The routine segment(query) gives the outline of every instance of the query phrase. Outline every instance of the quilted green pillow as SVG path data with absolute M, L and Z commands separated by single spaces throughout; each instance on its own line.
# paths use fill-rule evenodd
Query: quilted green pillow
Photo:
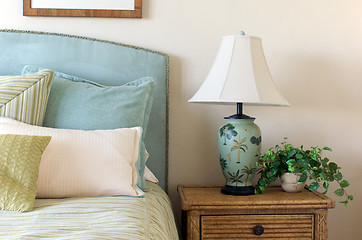
M 0 116 L 12 118 L 28 124 L 41 126 L 43 122 L 50 89 L 54 74 L 53 71 L 45 70 L 38 73 L 32 74 L 27 74 L 20 76 L 0 76 Z
M 0 210 L 13 211 L 29 211 L 33 209 L 37 186 L 36 184 L 38 176 L 39 166 L 42 155 L 51 138 L 50 136 L 40 136 L 20 135 L 4 134 L 0 136 Z

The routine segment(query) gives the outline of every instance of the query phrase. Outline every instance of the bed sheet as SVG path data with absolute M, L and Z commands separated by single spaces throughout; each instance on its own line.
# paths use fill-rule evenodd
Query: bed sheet
M 124 197 L 67 198 L 63 199 L 36 199 L 35 203 L 35 207 L 32 211 L 23 213 L 6 211 L 0 211 L 0 239 L 37 239 L 41 238 L 62 239 L 124 239 L 131 240 L 146 239 L 169 240 L 178 239 L 178 235 L 172 210 L 168 196 L 157 184 L 147 182 L 147 186 L 152 189 L 146 193 L 144 198 Z

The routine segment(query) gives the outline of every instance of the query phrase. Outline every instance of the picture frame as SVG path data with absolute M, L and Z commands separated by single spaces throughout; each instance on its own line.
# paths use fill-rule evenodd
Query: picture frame
M 41 16 L 64 17 L 94 17 L 117 18 L 142 18 L 142 0 L 61 0 L 63 1 L 55 0 L 23 0 L 23 16 Z

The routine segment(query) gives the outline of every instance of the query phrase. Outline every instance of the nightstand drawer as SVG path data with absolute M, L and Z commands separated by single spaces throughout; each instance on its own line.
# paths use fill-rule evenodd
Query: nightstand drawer
M 286 193 L 279 187 L 269 187 L 264 194 L 245 196 L 235 196 L 222 194 L 220 186 L 179 185 L 178 189 L 182 204 L 182 230 L 184 238 L 188 240 L 216 239 L 220 240 L 243 239 L 263 239 L 284 240 L 288 239 L 297 240 L 305 239 L 312 240 L 327 240 L 327 210 L 334 207 L 334 201 L 326 196 L 318 192 L 312 192 L 305 189 L 299 193 Z M 260 234 L 262 235 L 257 235 L 255 231 Z
M 201 239 L 276 239 L 280 240 L 285 239 L 313 239 L 314 214 L 307 214 L 303 215 L 239 215 L 217 216 L 201 216 Z

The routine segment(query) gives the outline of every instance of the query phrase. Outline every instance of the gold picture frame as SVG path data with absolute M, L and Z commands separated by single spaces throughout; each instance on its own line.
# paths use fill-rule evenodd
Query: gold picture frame
M 107 5 L 101 0 L 96 0 L 90 1 L 86 0 L 68 1 L 70 5 L 66 7 L 67 1 L 59 1 L 53 0 L 49 1 L 39 0 L 23 0 L 23 16 L 42 16 L 65 17 L 96 17 L 119 18 L 142 18 L 142 0 L 123 0 L 119 2 L 125 6 L 131 6 L 133 7 L 117 8 L 116 7 L 108 8 Z M 59 7 L 57 4 L 59 3 L 66 5 Z M 54 2 L 54 6 L 51 6 L 52 2 Z M 111 0 L 107 2 L 113 2 Z M 98 6 L 104 4 L 104 6 Z M 82 7 L 76 7 L 80 5 Z M 116 5 L 116 1 L 113 1 L 114 2 Z

